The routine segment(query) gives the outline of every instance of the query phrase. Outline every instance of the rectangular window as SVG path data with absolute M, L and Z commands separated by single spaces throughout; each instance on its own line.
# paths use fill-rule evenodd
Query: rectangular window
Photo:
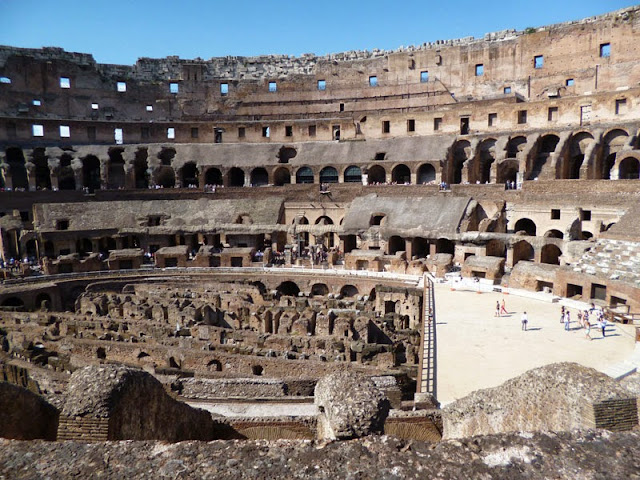
M 428 82 L 429 78 L 429 74 L 428 71 L 421 71 L 420 74 L 420 81 L 421 83 L 425 83 Z
M 326 81 L 324 80 L 318 80 L 317 83 L 317 89 L 321 91 L 322 91 L 326 90 Z
M 117 91 L 120 92 L 126 92 L 127 89 L 126 82 L 119 81 L 118 83 L 117 81 Z
M 407 132 L 415 132 L 415 119 L 408 119 L 407 122 Z
M 41 100 L 37 99 L 34 99 L 32 102 L 33 105 L 36 106 L 41 106 Z
M 56 223 L 56 229 L 59 230 L 68 230 L 69 228 L 69 220 L 65 219 L 63 220 L 57 220 Z
M 560 209 L 552 209 L 551 212 L 551 219 L 555 220 L 559 220 L 561 217 L 561 213 Z
M 191 130 L 191 138 L 199 138 L 199 128 L 195 127 L 192 127 Z
M 276 92 L 277 90 L 277 83 L 275 82 L 269 82 L 268 87 L 268 91 L 271 92 Z
M 469 134 L 470 118 L 471 117 L 461 117 L 460 122 L 460 133 L 461 135 L 465 135 Z
M 11 84 L 11 79 L 9 77 L 1 76 L 0 77 L 0 83 L 3 84 Z
M 71 88 L 70 87 L 70 79 L 66 77 L 60 77 L 59 81 L 60 83 L 60 88 L 67 89 Z
M 611 50 L 611 46 L 610 43 L 605 43 L 600 45 L 600 57 L 610 57 Z
M 390 133 L 390 121 L 383 121 L 382 124 L 382 133 Z
M 262 127 L 262 137 L 267 138 L 271 137 L 270 136 L 270 127 L 266 126 L 264 127 Z
M 443 119 L 440 117 L 436 117 L 438 118 L 434 118 L 434 122 L 433 127 L 434 131 L 439 131 L 441 128 Z
M 344 111 L 345 106 L 344 103 L 340 103 L 339 107 L 339 111 L 341 112 L 345 112 Z
M 493 127 L 497 125 L 497 113 L 489 113 L 488 116 L 488 125 L 489 127 Z
M 168 128 L 167 129 L 167 138 L 170 139 L 175 139 L 175 129 L 174 127 L 170 127 Z
M 87 128 L 87 137 L 89 141 L 95 141 L 97 136 L 96 133 L 96 127 L 94 126 L 90 126 L 88 127 Z
M 574 79 L 570 78 L 568 79 L 566 79 L 566 86 L 574 86 Z
M 369 79 L 369 84 L 371 87 L 375 87 L 378 86 L 378 81 L 377 76 L 370 76 Z
M 615 104 L 615 114 L 618 115 L 626 113 L 627 109 L 627 102 L 626 98 L 621 98 L 623 99 L 616 99 Z
M 548 121 L 557 121 L 558 119 L 558 107 L 549 107 L 548 110 Z
M 150 128 L 148 127 L 141 127 L 141 139 L 148 139 L 150 136 Z
M 475 76 L 483 76 L 484 72 L 484 68 L 483 64 L 478 64 L 476 65 L 475 66 Z
M 527 110 L 520 110 L 519 112 L 518 110 L 518 115 L 517 120 L 518 124 L 526 124 L 527 122 Z
M 169 88 L 170 86 L 170 93 L 175 94 L 177 94 L 179 91 L 179 87 L 178 83 L 170 83 Z
M 70 127 L 68 126 L 60 126 L 59 129 L 60 137 L 63 138 L 69 138 L 70 136 Z
M 238 130 L 238 137 L 241 138 L 245 138 L 246 134 L 246 130 L 245 127 L 239 127 Z
M 43 125 L 39 125 L 35 124 L 33 125 L 32 126 L 32 136 L 37 137 L 41 137 L 45 134 L 44 133 Z
M 308 135 L 311 137 L 315 137 L 316 135 L 316 125 L 310 125 L 308 128 Z
M 153 110 L 153 106 L 151 105 L 146 105 L 146 111 L 148 112 L 152 112 Z
M 543 67 L 544 63 L 544 59 L 543 55 L 539 55 L 534 57 L 534 68 L 539 69 Z
M 287 125 L 286 127 L 285 125 L 285 136 L 290 137 L 294 136 L 293 135 L 293 128 L 291 125 Z
M 97 103 L 92 103 L 91 106 L 92 110 L 98 110 L 99 108 L 99 104 Z
M 510 94 L 512 91 L 511 87 L 509 86 L 503 88 L 503 93 L 506 94 Z
M 121 128 L 115 128 L 114 131 L 114 135 L 115 143 L 119 145 L 123 144 L 123 129 Z
M 219 128 L 214 128 L 214 143 L 222 143 L 222 137 L 224 130 L 225 129 Z
M 220 92 L 222 96 L 228 95 L 229 90 L 229 86 L 228 83 L 221 83 L 220 86 Z
M 582 221 L 591 221 L 591 211 L 589 210 L 582 210 Z

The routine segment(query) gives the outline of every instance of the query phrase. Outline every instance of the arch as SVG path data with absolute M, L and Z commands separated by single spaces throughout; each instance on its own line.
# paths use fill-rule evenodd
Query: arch
M 266 169 L 262 167 L 257 167 L 252 170 L 250 174 L 250 184 L 253 186 L 263 186 L 268 185 L 269 182 L 268 177 L 268 173 Z
M 400 251 L 406 251 L 406 242 L 403 237 L 397 236 L 391 236 L 388 242 L 388 254 L 393 255 Z
M 221 171 L 215 167 L 211 167 L 206 170 L 205 175 L 205 185 L 223 185 L 223 177 Z
M 513 267 L 520 261 L 534 261 L 534 251 L 533 247 L 529 242 L 522 240 L 513 245 Z
M 314 176 L 313 172 L 310 168 L 305 166 L 298 169 L 296 173 L 296 184 L 310 184 L 314 183 Z
M 619 169 L 619 179 L 636 179 L 640 178 L 640 162 L 637 158 L 631 157 L 627 157 L 620 162 Z
M 41 293 L 36 296 L 35 303 L 36 308 L 42 310 L 48 310 L 51 308 L 52 302 L 50 295 L 46 293 Z
M 58 186 L 59 190 L 76 190 L 76 184 L 74 171 L 71 165 L 72 157 L 67 154 L 63 154 L 60 159 L 60 168 L 58 172 Z
M 603 139 L 603 147 L 598 170 L 595 174 L 599 174 L 601 179 L 611 179 L 611 171 L 615 163 L 616 154 L 622 150 L 627 142 L 629 134 L 624 129 L 617 128 L 608 132 Z
M 435 181 L 436 177 L 436 170 L 434 166 L 430 163 L 426 163 L 421 165 L 418 169 L 417 174 L 417 184 L 427 184 Z
M 362 172 L 359 166 L 352 165 L 346 168 L 344 172 L 344 179 L 343 177 L 345 183 L 362 183 Z
M 176 150 L 172 148 L 167 148 L 165 146 L 157 156 L 161 161 L 161 165 L 164 166 L 172 166 L 172 161 L 176 154 Z
M 100 162 L 97 156 L 89 155 L 82 160 L 83 165 L 82 169 L 83 175 L 83 186 L 89 190 L 90 193 L 101 189 Z
M 35 181 L 37 189 L 51 189 L 51 180 L 50 171 L 47 158 L 44 149 L 39 148 L 34 150 L 32 160 L 35 166 Z
M 592 238 L 593 238 L 594 234 L 589 231 L 582 231 L 581 234 L 581 238 L 584 240 L 588 240 Z
M 289 170 L 285 167 L 281 167 L 276 169 L 273 175 L 274 179 L 273 183 L 277 186 L 281 186 L 286 185 L 291 183 L 291 174 Z
M 182 166 L 180 170 L 181 178 L 181 184 L 183 188 L 188 187 L 192 185 L 199 186 L 199 180 L 198 178 L 199 174 L 198 169 L 195 162 L 187 162 Z
M 454 242 L 446 238 L 439 238 L 436 242 L 436 253 L 445 253 L 453 255 L 455 252 L 455 246 Z
M 562 254 L 561 249 L 557 246 L 553 244 L 547 244 L 542 247 L 541 252 L 541 263 L 557 265 L 560 265 L 560 261 L 559 258 Z
M 300 293 L 300 289 L 296 283 L 292 281 L 283 281 L 276 289 L 280 295 L 287 296 L 296 296 Z
M 7 298 L 2 302 L 1 306 L 6 307 L 20 308 L 24 308 L 25 304 L 23 300 L 18 297 L 15 296 Z
M 27 190 L 29 189 L 25 158 L 22 149 L 14 147 L 6 149 L 6 160 L 10 167 L 10 173 L 11 173 L 13 189 L 22 189 Z
M 262 366 L 258 365 L 254 365 L 250 368 L 252 369 L 252 374 L 257 376 L 261 376 L 263 373 L 264 369 Z
M 545 232 L 544 237 L 551 238 L 562 239 L 564 238 L 564 234 L 560 231 L 556 229 L 552 229 Z
M 515 159 L 507 159 L 497 164 L 497 177 L 496 179 L 497 183 L 513 182 L 516 184 L 519 170 L 519 161 Z
M 510 139 L 507 146 L 507 158 L 512 159 L 516 159 L 519 152 L 523 151 L 526 145 L 527 141 L 526 136 L 517 136 Z
M 140 360 L 147 357 L 149 357 L 151 356 L 147 353 L 143 351 L 142 351 L 137 355 L 137 359 Z
M 244 186 L 245 178 L 245 171 L 237 167 L 232 167 L 229 171 L 227 175 L 227 179 L 229 187 L 240 187 Z
M 311 296 L 327 296 L 329 293 L 329 289 L 327 285 L 323 283 L 317 283 L 312 285 L 310 292 Z
M 514 228 L 514 233 L 521 231 L 525 231 L 527 235 L 532 236 L 536 236 L 536 230 L 537 230 L 535 222 L 533 220 L 526 218 L 521 218 L 515 223 Z
M 458 184 L 462 183 L 462 171 L 465 163 L 471 154 L 471 146 L 468 140 L 457 141 L 454 147 L 452 159 L 452 164 L 450 168 L 450 174 L 451 176 L 448 183 L 453 184 Z
M 415 237 L 412 241 L 412 256 L 419 258 L 424 258 L 428 256 L 429 252 L 429 244 L 427 239 L 420 237 Z
M 584 161 L 586 152 L 589 147 L 594 141 L 593 136 L 588 132 L 579 132 L 572 137 L 565 168 L 560 178 L 579 179 L 580 177 L 580 170 Z
M 207 364 L 207 366 L 210 370 L 217 371 L 222 371 L 222 364 L 219 360 L 215 359 L 211 359 Z
M 107 169 L 107 189 L 117 189 L 125 187 L 125 172 L 124 168 L 125 164 L 121 149 L 109 149 L 109 157 Z
M 381 165 L 375 165 L 368 169 L 368 184 L 382 184 L 386 183 L 386 171 Z
M 319 179 L 320 183 L 338 183 L 339 179 L 338 172 L 334 167 L 328 166 L 321 169 Z
M 536 156 L 530 172 L 529 171 L 528 179 L 534 179 L 539 177 L 551 154 L 554 153 L 559 141 L 559 137 L 553 134 L 549 134 L 540 138 L 538 145 L 538 152 Z
M 479 146 L 478 163 L 476 170 L 476 177 L 474 180 L 480 181 L 480 183 L 490 183 L 491 179 L 491 167 L 496 158 L 495 151 L 496 139 L 490 138 L 483 141 Z
M 159 170 L 157 176 L 156 184 L 165 188 L 173 188 L 176 182 L 175 173 L 172 167 L 168 166 L 162 166 Z
M 357 296 L 359 294 L 359 290 L 353 285 L 347 284 L 342 287 L 340 291 L 340 295 L 345 298 L 349 298 Z
M 393 168 L 392 173 L 392 182 L 400 184 L 411 184 L 411 175 L 410 170 L 408 166 L 404 164 L 399 164 Z
M 326 215 L 325 215 L 318 217 L 318 218 L 315 223 L 317 225 L 333 225 L 334 223 L 332 219 L 328 216 Z

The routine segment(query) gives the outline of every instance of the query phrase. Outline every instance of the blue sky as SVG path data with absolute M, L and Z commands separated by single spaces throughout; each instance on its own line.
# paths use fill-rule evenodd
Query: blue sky
M 461 0 L 455 1 L 371 0 L 367 1 L 301 0 L 199 0 L 0 0 L 0 44 L 24 47 L 58 46 L 70 51 L 90 53 L 101 63 L 133 64 L 138 57 L 165 57 L 172 54 L 187 58 L 233 55 L 286 54 L 298 56 L 303 53 L 323 54 L 356 49 L 392 49 L 405 45 L 470 36 L 478 37 L 490 32 L 510 28 L 521 29 L 583 18 L 634 5 L 631 1 L 605 0 Z

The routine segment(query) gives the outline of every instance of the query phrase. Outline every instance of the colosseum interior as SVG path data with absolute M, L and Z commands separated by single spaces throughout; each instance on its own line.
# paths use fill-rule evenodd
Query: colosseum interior
M 327 418 L 315 421 L 314 399 L 329 397 L 318 380 L 328 375 L 354 375 L 364 391 L 383 391 L 392 408 L 376 431 L 407 440 L 439 442 L 458 427 L 468 435 L 502 433 L 465 426 L 438 407 L 437 392 L 435 283 L 456 280 L 495 291 L 524 290 L 596 305 L 611 322 L 640 323 L 640 6 L 574 22 L 432 43 L 389 51 L 352 51 L 328 55 L 140 59 L 133 65 L 97 64 L 92 55 L 50 47 L 34 49 L 0 46 L 0 362 L 4 381 L 0 404 L 16 410 L 0 437 L 91 442 L 122 440 L 300 439 L 358 437 L 330 423 L 340 416 L 340 405 L 320 405 Z M 577 406 L 557 406 L 566 418 L 579 409 L 579 423 L 562 421 L 560 429 L 603 427 L 613 430 L 638 429 L 637 398 L 613 383 L 604 392 L 557 393 L 588 398 Z M 227 402 L 270 403 L 272 415 L 205 419 L 195 407 Z M 185 423 L 168 425 L 155 419 L 149 429 L 130 427 L 135 401 L 151 403 Z M 522 429 L 553 430 L 554 425 L 533 423 Z M 119 378 L 118 396 L 105 389 Z M 614 402 L 617 417 L 600 412 Z M 0 442 L 0 453 L 20 447 Z

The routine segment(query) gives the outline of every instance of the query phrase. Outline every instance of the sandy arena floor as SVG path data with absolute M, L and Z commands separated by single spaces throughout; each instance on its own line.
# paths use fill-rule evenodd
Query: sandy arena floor
M 584 330 L 577 326 L 577 309 L 571 309 L 571 330 L 567 332 L 560 322 L 560 304 L 514 295 L 504 295 L 500 293 L 481 293 L 451 290 L 449 285 L 437 284 L 436 289 L 436 307 L 438 362 L 438 398 L 442 405 L 464 396 L 475 390 L 495 386 L 530 369 L 551 363 L 566 361 L 576 362 L 602 371 L 629 358 L 634 348 L 634 327 L 626 325 L 608 325 L 606 338 L 602 338 L 601 330 L 593 326 L 591 330 L 592 341 L 586 339 Z M 499 318 L 494 316 L 496 300 L 506 300 L 506 307 L 510 314 Z M 521 331 L 521 315 L 524 310 L 528 313 L 529 331 Z

